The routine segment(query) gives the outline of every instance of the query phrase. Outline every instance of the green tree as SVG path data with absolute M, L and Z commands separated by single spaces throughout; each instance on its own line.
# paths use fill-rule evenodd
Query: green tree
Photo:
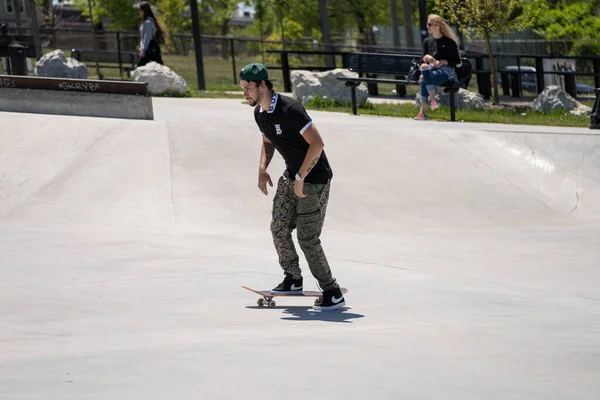
M 92 10 L 95 24 L 103 18 L 106 18 L 110 23 L 110 28 L 118 30 L 136 30 L 140 24 L 140 20 L 135 6 L 138 1 L 130 0 L 92 0 Z M 82 15 L 89 17 L 88 4 L 88 0 L 75 0 L 74 4 L 78 9 L 82 10 Z
M 493 103 L 498 104 L 499 98 L 497 80 L 497 69 L 490 38 L 495 35 L 504 34 L 526 29 L 533 25 L 541 10 L 543 0 L 434 0 L 436 8 L 453 24 L 457 24 L 463 27 L 468 27 L 475 35 L 483 38 L 487 47 L 491 69 L 493 93 Z
M 267 50 L 281 50 L 285 47 L 283 43 L 273 43 L 281 40 L 281 29 L 285 30 L 285 38 L 287 43 L 292 43 L 301 39 L 303 32 L 303 27 L 298 23 L 284 16 L 280 27 L 279 25 L 267 39 L 269 43 L 265 46 Z M 302 64 L 299 55 L 290 55 L 288 59 L 290 66 L 298 66 Z M 271 53 L 266 56 L 267 63 L 275 64 L 279 62 L 279 55 Z
M 268 16 L 267 14 L 268 10 L 268 0 L 257 0 L 247 3 L 254 6 L 254 19 L 258 21 L 259 27 L 259 33 L 261 40 L 263 39 L 265 32 L 266 25 Z
M 229 35 L 230 25 L 231 19 L 236 16 L 239 0 L 204 0 L 198 4 L 200 14 L 203 18 L 203 23 L 204 27 L 203 34 L 211 33 L 223 36 Z M 222 55 L 223 59 L 228 58 L 229 52 L 229 48 L 227 39 L 223 39 L 221 47 Z
M 332 26 L 335 26 L 337 30 L 343 31 L 350 28 L 356 28 L 358 32 L 358 43 L 366 49 L 377 44 L 375 38 L 372 28 L 377 25 L 388 25 L 391 19 L 390 6 L 389 0 L 330 0 L 331 8 L 330 19 Z
M 331 36 L 344 35 L 348 29 L 357 28 L 359 42 L 365 45 L 375 45 L 375 40 L 372 27 L 378 25 L 389 25 L 391 17 L 390 10 L 390 0 L 246 0 L 246 4 L 252 5 L 255 9 L 255 20 L 262 28 L 264 35 L 274 39 L 273 33 L 277 32 L 277 40 L 289 42 L 291 38 L 287 31 L 285 24 L 286 19 L 297 23 L 302 29 L 302 35 L 313 37 L 325 43 L 327 42 L 327 27 Z M 246 32 L 256 32 L 256 27 L 251 27 Z M 329 21 L 324 20 L 325 11 L 327 11 Z
M 254 7 L 255 12 L 254 17 L 255 23 L 262 26 L 262 31 L 266 37 L 276 31 L 280 34 L 277 40 L 281 41 L 281 23 L 284 18 L 297 22 L 302 27 L 303 35 L 310 35 L 316 30 L 320 29 L 317 0 L 246 0 L 246 4 Z M 287 36 L 284 26 L 283 32 L 284 38 Z M 249 29 L 249 33 L 257 30 Z
M 188 17 L 184 11 L 189 9 L 189 0 L 159 0 L 156 2 L 157 12 L 157 17 L 163 28 L 168 34 L 166 37 L 166 48 L 179 54 L 188 55 L 190 42 L 185 38 L 176 35 L 191 32 L 192 23 L 191 18 Z
M 568 40 L 576 42 L 570 52 L 573 55 L 577 55 L 600 54 L 600 18 L 598 15 L 600 11 L 600 0 L 594 2 L 584 1 L 559 1 L 544 7 L 534 28 L 535 32 L 539 34 L 548 40 Z

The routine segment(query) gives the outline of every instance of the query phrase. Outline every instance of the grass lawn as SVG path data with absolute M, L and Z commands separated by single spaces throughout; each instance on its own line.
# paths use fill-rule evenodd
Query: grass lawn
M 235 84 L 234 81 L 234 74 L 233 63 L 231 59 L 223 59 L 220 57 L 203 57 L 203 62 L 205 82 L 206 89 L 210 91 L 233 91 L 240 90 L 238 76 L 239 70 L 248 63 L 260 61 L 260 57 L 235 57 Z M 188 56 L 167 55 L 163 56 L 164 63 L 170 68 L 185 79 L 189 87 L 193 90 L 198 88 L 198 80 L 196 70 L 195 58 L 193 54 Z M 280 70 L 270 70 L 269 74 L 275 78 L 282 82 L 282 75 Z
M 554 126 L 589 127 L 590 117 L 581 117 L 558 111 L 546 114 L 531 110 L 523 111 L 516 111 L 509 108 L 503 109 L 496 107 L 479 111 L 475 110 L 457 110 L 456 115 L 457 121 L 498 123 L 507 124 L 541 125 Z M 413 118 L 418 112 L 417 106 L 413 104 L 379 104 L 367 103 L 367 105 L 358 109 L 358 114 Z M 307 109 L 319 110 L 336 112 L 351 113 L 351 107 L 335 105 L 318 100 L 306 105 Z M 450 121 L 450 111 L 448 107 L 441 106 L 438 110 L 433 111 L 429 110 L 428 115 L 430 120 L 445 120 Z
M 520 110 L 515 111 L 509 107 L 504 108 L 498 106 L 494 108 L 489 107 L 482 111 L 472 110 L 465 111 L 457 110 L 456 116 L 457 121 L 472 122 L 481 122 L 511 124 L 536 125 L 574 127 L 589 127 L 590 117 L 581 117 L 558 111 L 546 114 L 528 110 L 524 111 Z M 357 108 L 359 115 L 372 115 L 407 118 L 413 118 L 418 112 L 417 106 L 413 104 L 376 104 L 368 102 L 365 106 Z M 313 102 L 305 104 L 306 110 L 314 110 L 352 114 L 350 105 L 338 105 L 316 98 Z M 193 91 L 191 96 L 199 98 L 236 98 L 243 99 L 242 94 L 234 95 L 225 92 L 205 91 Z M 430 120 L 443 120 L 450 121 L 450 111 L 448 107 L 441 106 L 437 111 L 429 111 L 428 115 Z

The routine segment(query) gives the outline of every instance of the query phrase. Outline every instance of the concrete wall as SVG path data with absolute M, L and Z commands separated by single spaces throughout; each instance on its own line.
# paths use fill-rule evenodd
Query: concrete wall
M 147 96 L 99 93 L 71 92 L 64 92 L 49 90 L 41 90 L 6 88 L 0 88 L 0 111 L 81 116 L 154 120 L 152 98 Z

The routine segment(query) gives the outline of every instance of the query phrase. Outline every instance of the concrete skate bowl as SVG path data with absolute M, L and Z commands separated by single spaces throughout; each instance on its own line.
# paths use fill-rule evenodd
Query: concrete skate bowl
M 588 130 L 449 123 L 310 112 L 323 135 L 335 174 L 322 242 L 336 279 L 349 290 L 346 300 L 349 310 L 324 314 L 311 310 L 307 299 L 283 300 L 274 308 L 257 307 L 255 297 L 240 285 L 263 289 L 280 282 L 281 274 L 269 232 L 273 187 L 267 197 L 258 192 L 256 179 L 260 139 L 250 108 L 236 100 L 155 99 L 155 121 L 141 121 L 0 113 L 0 263 L 1 267 L 0 398 L 120 399 L 141 398 L 183 398 L 191 392 L 210 399 L 265 398 L 265 394 L 289 391 L 289 376 L 302 383 L 303 394 L 350 399 L 566 399 L 593 399 L 598 387 L 597 335 L 599 320 L 598 138 Z M 270 169 L 274 181 L 284 167 L 277 155 Z M 306 289 L 317 289 L 301 258 Z M 323 370 L 336 372 L 323 379 Z M 267 370 L 256 365 L 278 365 Z
M 11 128 L 0 135 L 1 154 L 0 211 L 3 219 L 31 223 L 69 224 L 161 229 L 177 228 L 216 232 L 225 231 L 264 230 L 268 225 L 273 187 L 267 199 L 255 187 L 260 139 L 249 108 L 199 107 L 188 120 L 133 121 L 75 117 L 51 117 L 5 113 Z M 412 120 L 399 124 L 388 118 L 364 117 L 354 118 L 341 114 L 314 113 L 315 122 L 325 138 L 326 148 L 334 173 L 326 230 L 358 231 L 393 230 L 404 228 L 479 228 L 557 224 L 596 224 L 600 215 L 600 168 L 599 137 L 586 130 L 574 130 L 458 124 L 415 125 Z M 284 168 L 281 159 L 277 154 L 270 168 L 274 184 Z

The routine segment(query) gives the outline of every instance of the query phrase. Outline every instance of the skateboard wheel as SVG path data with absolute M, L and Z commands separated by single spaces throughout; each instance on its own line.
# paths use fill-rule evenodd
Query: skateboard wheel
M 261 298 L 257 300 L 257 305 L 261 307 L 264 306 L 265 302 L 265 299 Z
M 276 302 L 272 300 L 271 299 L 268 303 L 268 306 L 271 307 L 271 308 L 276 306 Z

